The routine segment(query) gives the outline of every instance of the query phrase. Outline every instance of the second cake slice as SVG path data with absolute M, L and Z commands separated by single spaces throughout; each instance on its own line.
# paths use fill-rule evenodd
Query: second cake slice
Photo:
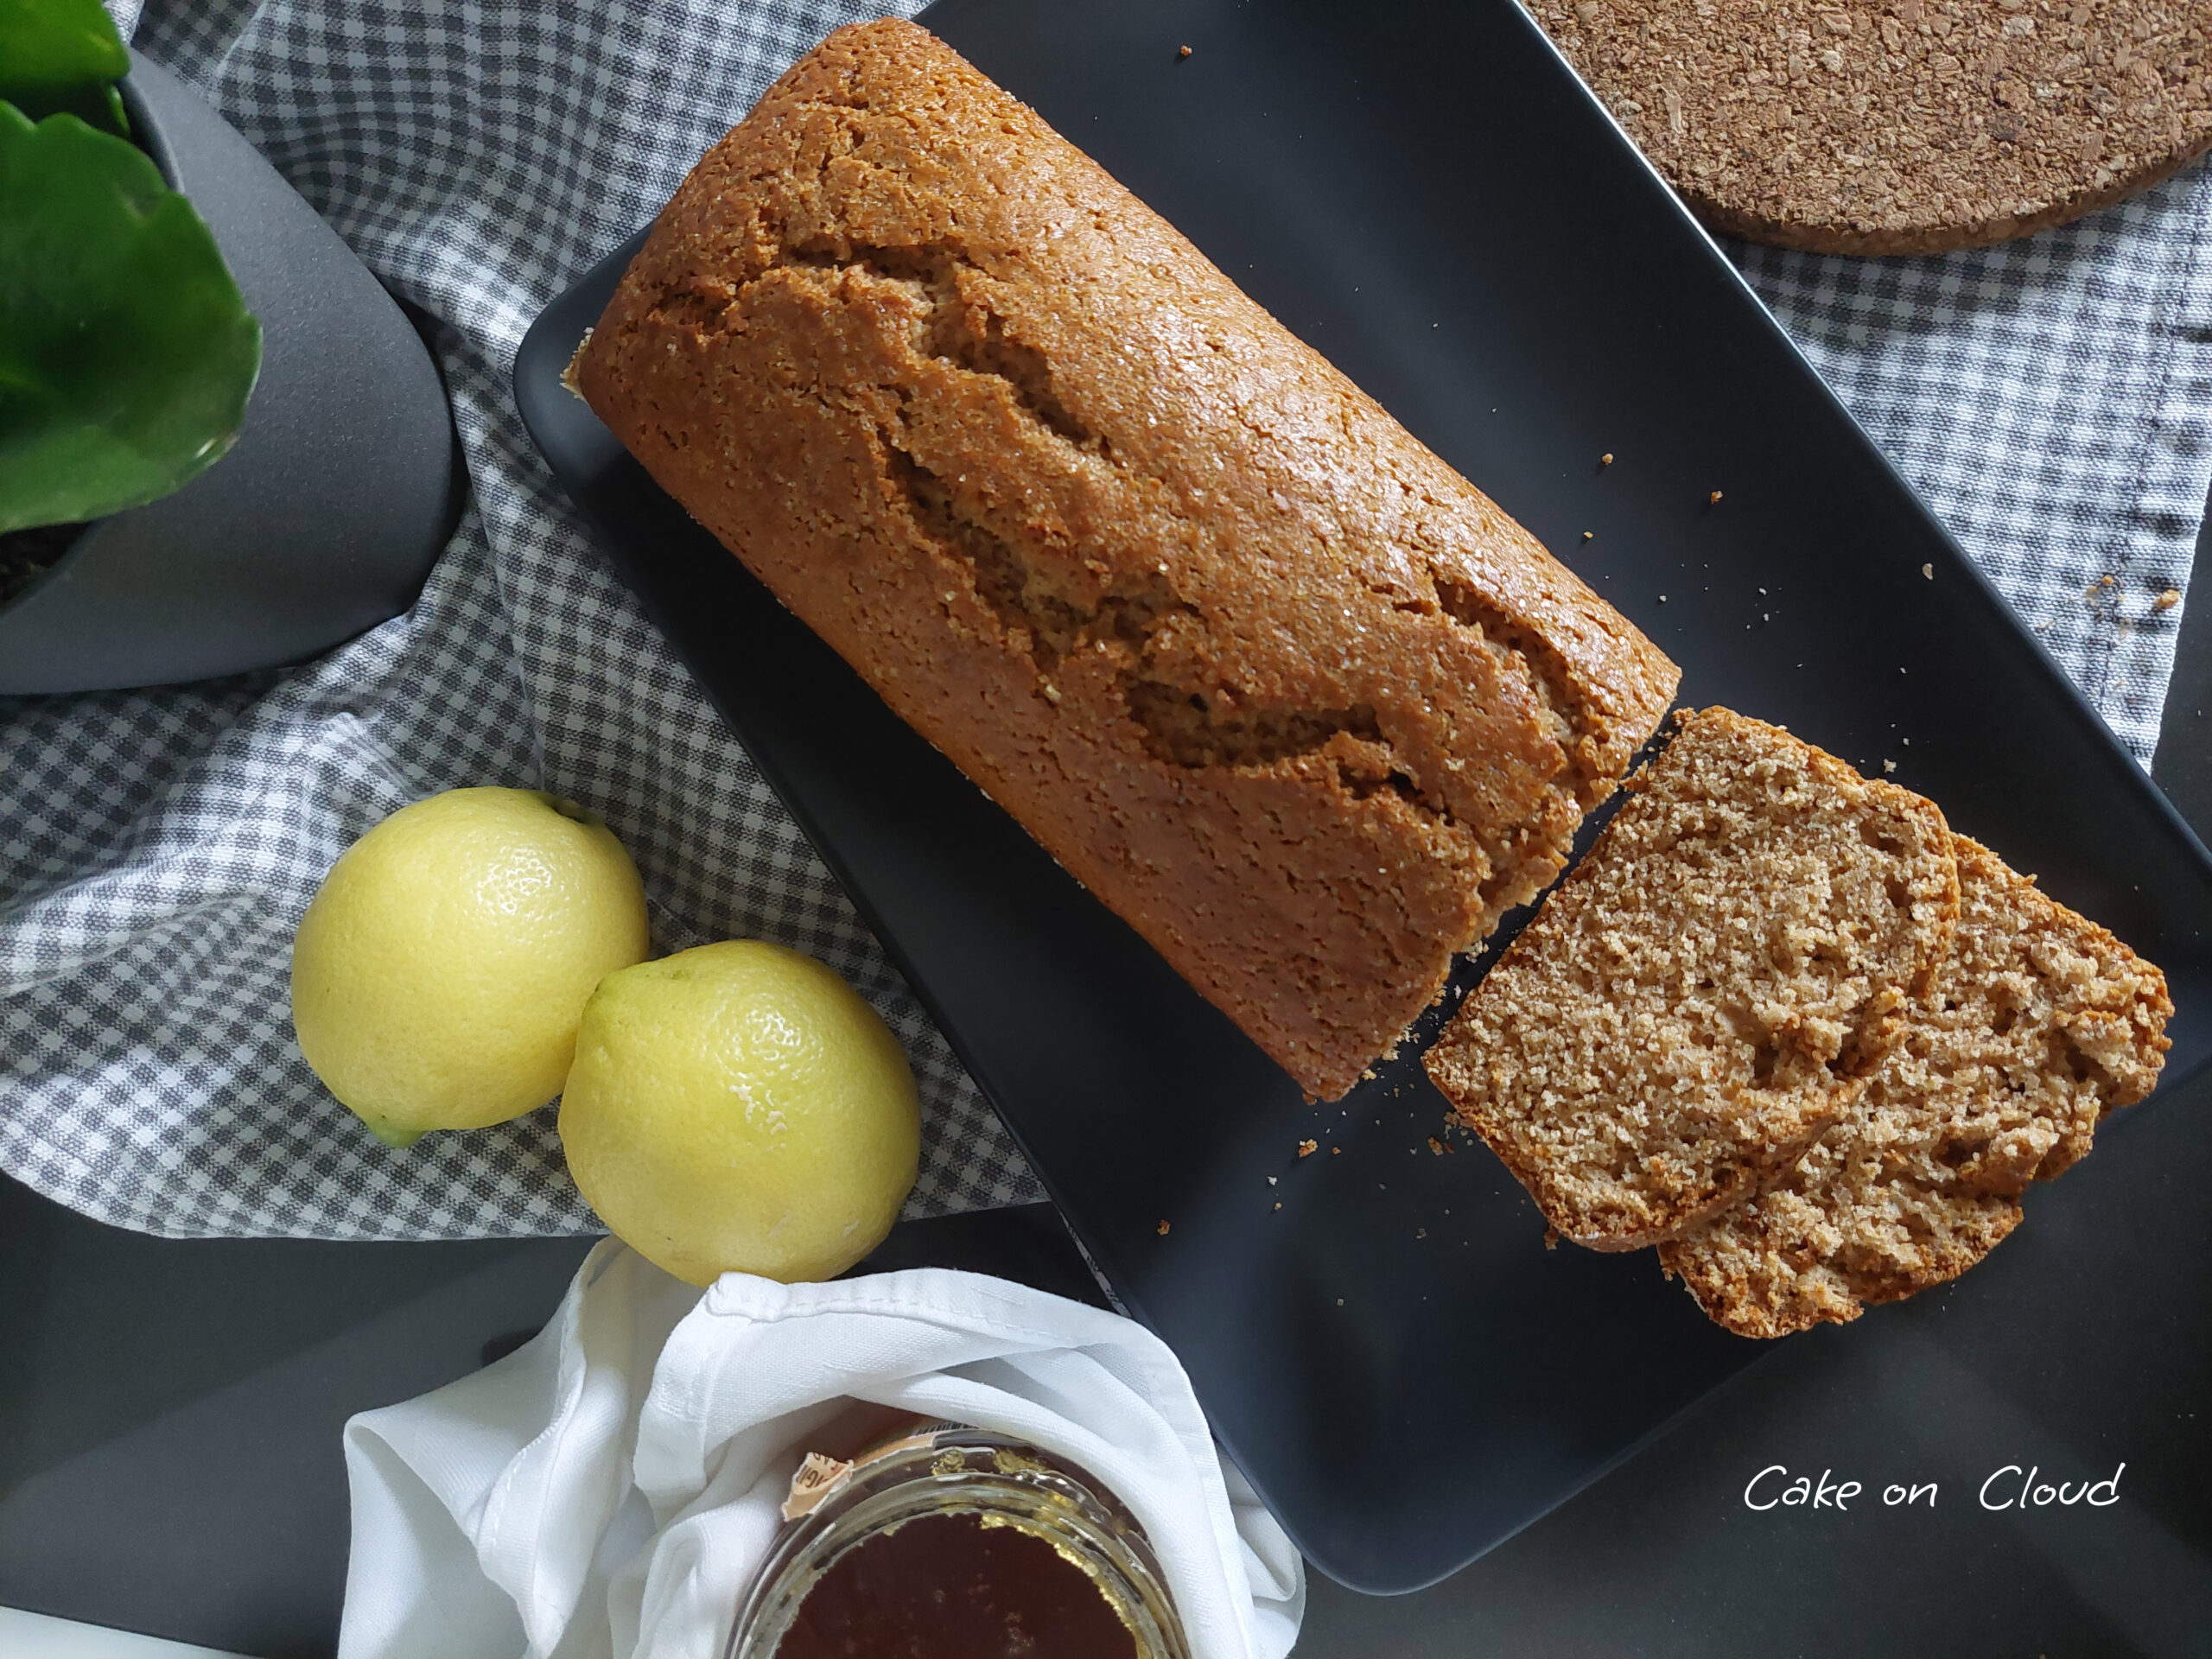
M 1464 1124 L 1484 1136 L 1559 1233 L 1593 1249 L 1632 1249 L 1680 1235 L 1788 1166 L 1850 1105 L 1896 1038 L 1909 999 L 1924 996 L 1948 949 L 1960 901 L 1948 829 L 1934 804 L 1894 785 L 1873 781 L 1777 728 L 1715 708 L 1690 715 L 1587 856 L 1466 1001 L 1425 1063 Z
M 1738 1334 L 1763 1338 L 1858 1317 L 1866 1305 L 1896 1300 L 1955 1277 L 1983 1258 L 2019 1224 L 2026 1185 L 2055 1177 L 2087 1154 L 2101 1118 L 2150 1093 L 2170 1045 L 2163 1029 L 2173 1009 L 2162 973 L 2100 926 L 2056 903 L 1975 842 L 1955 837 L 1962 909 L 1937 995 L 1916 1015 L 1853 1109 L 1768 1189 L 1660 1249 L 1662 1266 L 1681 1277 L 1710 1317 Z

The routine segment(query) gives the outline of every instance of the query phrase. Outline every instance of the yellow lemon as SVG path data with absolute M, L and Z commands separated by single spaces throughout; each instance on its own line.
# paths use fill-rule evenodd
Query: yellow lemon
M 405 1145 L 429 1129 L 468 1129 L 505 1121 L 547 1103 L 562 1088 L 585 1002 L 603 976 L 641 961 L 649 950 L 645 901 L 636 869 L 619 841 L 594 816 L 539 791 L 467 787 L 433 796 L 397 811 L 359 839 L 332 868 L 302 919 L 295 938 L 291 976 L 293 1022 L 305 1058 L 333 1093 L 390 1144 Z
M 874 1009 L 831 969 L 801 953 L 759 941 L 711 944 L 608 976 L 587 1004 L 558 1122 L 567 1161 L 578 1187 L 613 1233 L 671 1274 L 701 1286 L 733 1269 L 788 1281 L 830 1278 L 866 1255 L 887 1233 L 916 1178 L 920 1120 L 913 1077 L 899 1045 Z

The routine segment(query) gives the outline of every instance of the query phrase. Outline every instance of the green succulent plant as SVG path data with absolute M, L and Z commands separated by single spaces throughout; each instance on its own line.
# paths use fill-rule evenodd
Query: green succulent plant
M 73 113 L 97 129 L 128 137 L 128 119 L 113 84 L 129 72 L 128 54 L 118 29 L 99 0 L 0 0 L 0 100 L 13 104 L 35 122 L 58 112 Z
M 75 112 L 88 107 L 99 115 L 129 60 L 98 0 L 0 0 L 0 533 L 97 518 L 166 495 L 216 461 L 235 440 L 259 368 L 262 336 L 204 222 L 137 146 Z M 18 92 L 47 114 L 37 119 L 15 99 Z

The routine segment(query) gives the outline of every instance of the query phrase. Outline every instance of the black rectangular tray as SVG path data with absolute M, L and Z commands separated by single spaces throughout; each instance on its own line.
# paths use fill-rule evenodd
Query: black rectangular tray
M 2212 865 L 2195 837 L 1862 433 L 1523 13 L 1501 0 L 1276 0 L 1266 7 L 1220 0 L 941 0 L 923 20 L 1100 160 L 1260 300 L 1572 563 L 1685 667 L 1682 700 L 1752 712 L 1937 798 L 1952 820 L 2164 966 L 2177 1003 L 2169 1085 L 2142 1112 L 2164 1112 L 2212 1041 Z M 1711 1326 L 1650 1257 L 1542 1249 L 1542 1225 L 1518 1188 L 1481 1149 L 1434 1154 L 1444 1109 L 1409 1048 L 1347 1101 L 1319 1108 L 916 734 L 658 489 L 558 378 L 639 240 L 633 238 L 544 311 L 517 358 L 518 401 L 554 473 L 602 531 L 615 567 L 685 659 L 975 1075 L 1122 1302 L 1175 1348 L 1221 1439 L 1313 1562 L 1352 1587 L 1402 1592 L 1449 1573 L 1573 1494 L 1765 1351 Z M 2030 1292 L 2034 1317 L 2062 1333 L 2130 1287 L 2074 1281 Z M 2082 1372 L 2081 1410 L 2093 1418 L 2113 1382 Z M 1939 1297 L 2019 1294 L 1967 1279 Z

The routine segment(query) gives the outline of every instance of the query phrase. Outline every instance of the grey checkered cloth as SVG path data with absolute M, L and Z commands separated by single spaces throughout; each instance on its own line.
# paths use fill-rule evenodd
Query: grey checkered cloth
M 291 1040 L 285 988 L 290 931 L 328 863 L 385 813 L 435 789 L 491 781 L 542 785 L 599 807 L 636 855 L 665 948 L 739 935 L 777 938 L 823 957 L 872 998 L 913 1055 L 926 1107 L 924 1166 L 909 1214 L 1004 1205 L 1040 1190 L 927 1020 L 696 687 L 595 554 L 512 413 L 506 365 L 541 306 L 659 207 L 690 162 L 793 59 L 871 0 L 709 0 L 587 9 L 542 0 L 451 0 L 425 7 L 348 0 L 156 0 L 138 20 L 138 47 L 197 86 L 327 217 L 391 288 L 434 318 L 475 500 L 415 610 L 305 669 L 155 693 L 0 702 L 0 1167 L 80 1211 L 156 1233 L 435 1238 L 591 1230 L 595 1223 L 565 1178 L 550 1114 L 387 1152 L 320 1089 Z M 2196 172 L 2084 226 L 1983 254 L 1916 262 L 1845 262 L 1740 250 L 1746 271 L 1853 408 L 2142 758 L 2151 754 L 2179 613 L 2158 595 L 2183 590 L 2212 461 L 2212 277 L 2202 242 L 2212 193 Z

